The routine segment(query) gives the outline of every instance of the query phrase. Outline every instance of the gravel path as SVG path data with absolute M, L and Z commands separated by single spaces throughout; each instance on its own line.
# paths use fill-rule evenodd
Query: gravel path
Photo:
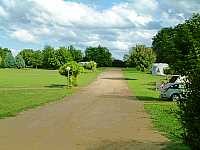
M 142 102 L 135 100 L 133 96 L 130 94 L 126 82 L 123 77 L 120 69 L 110 69 L 99 76 L 97 80 L 77 93 L 70 97 L 66 97 L 64 101 L 53 103 L 21 113 L 16 117 L 0 120 L 0 150 L 146 150 L 153 150 L 162 149 L 168 140 L 157 132 L 153 130 L 149 115 L 144 110 Z

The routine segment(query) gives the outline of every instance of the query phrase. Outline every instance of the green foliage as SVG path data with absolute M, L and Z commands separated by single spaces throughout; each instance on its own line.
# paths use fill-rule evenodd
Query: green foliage
M 145 71 L 151 68 L 152 64 L 155 62 L 156 58 L 156 56 L 152 49 L 147 47 L 144 45 L 136 45 L 136 47 L 132 48 L 132 50 L 130 52 L 128 59 L 129 66 L 134 66 L 138 69 L 142 71 Z
M 2 57 L 0 55 L 0 66 L 1 68 L 2 61 Z
M 9 53 L 7 53 L 4 60 L 3 59 L 3 64 L 4 68 L 15 68 L 16 64 L 15 59 L 10 51 Z
M 32 66 L 32 58 L 34 51 L 31 49 L 22 49 L 24 50 L 20 51 L 19 55 L 21 55 L 25 62 L 25 65 L 29 67 Z
M 63 65 L 67 63 L 68 62 L 73 60 L 72 56 L 69 50 L 67 49 L 69 48 L 64 47 L 60 47 L 60 48 L 56 50 L 56 57 L 58 60 L 60 65 Z
M 84 68 L 90 70 L 95 71 L 97 66 L 97 63 L 93 61 L 91 61 L 83 65 Z
M 172 75 L 175 74 L 174 70 L 170 68 L 164 68 L 164 74 L 168 75 Z
M 190 145 L 192 149 L 200 149 L 200 109 L 199 105 L 200 93 L 199 95 L 200 89 L 199 85 L 200 81 L 200 75 L 199 77 L 200 69 L 200 14 L 194 14 L 193 17 L 186 21 L 182 24 L 180 24 L 173 28 L 169 28 L 167 33 L 165 31 L 165 38 L 162 37 L 163 34 L 158 33 L 153 42 L 153 48 L 157 51 L 159 59 L 162 59 L 162 57 L 168 57 L 168 62 L 171 68 L 175 70 L 176 73 L 187 76 L 188 77 L 187 88 L 186 99 L 182 99 L 179 103 L 180 111 L 180 115 L 185 133 L 184 134 L 184 138 L 186 142 Z
M 67 77 L 69 76 L 71 81 L 74 86 L 77 86 L 77 78 L 79 74 L 83 71 L 83 67 L 78 64 L 78 63 L 74 61 L 71 61 L 67 63 L 60 67 L 59 72 L 60 74 Z
M 101 47 L 100 45 L 97 47 L 88 47 L 85 52 L 85 57 L 86 61 L 94 61 L 96 62 L 98 67 L 107 67 L 112 65 L 112 55 L 106 47 Z
M 43 51 L 43 66 L 48 69 L 55 69 L 59 68 L 60 64 L 61 66 L 60 62 L 56 56 L 56 52 L 54 48 L 50 46 L 45 46 L 44 50 Z
M 81 50 L 79 50 L 75 49 L 71 44 L 68 48 L 68 52 L 69 51 L 71 55 L 73 60 L 77 62 L 81 62 L 83 59 L 83 52 L 82 54 Z
M 15 58 L 16 64 L 16 66 L 18 69 L 25 68 L 25 62 L 21 55 L 17 55 Z
M 200 68 L 198 68 L 194 71 L 191 71 L 189 75 L 188 76 L 187 91 L 187 98 L 185 99 L 180 100 L 179 104 L 180 110 L 180 112 L 179 113 L 182 120 L 182 123 L 185 130 L 184 137 L 185 141 L 190 145 L 192 149 L 200 149 L 200 106 L 200 83 Z
M 37 67 L 42 68 L 43 59 L 43 55 L 41 51 L 37 50 L 39 51 L 34 51 L 31 58 L 31 64 L 33 68 L 39 68 Z
M 0 54 L 1 60 L 0 67 L 4 67 L 4 60 L 7 54 L 7 53 L 11 53 L 11 51 L 7 48 L 1 48 L 0 46 Z
M 115 67 L 125 67 L 125 62 L 121 60 L 115 59 L 112 61 L 112 66 Z

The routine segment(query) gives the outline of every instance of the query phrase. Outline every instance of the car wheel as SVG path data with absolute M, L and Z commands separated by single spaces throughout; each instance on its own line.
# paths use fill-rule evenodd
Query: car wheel
M 172 102 L 173 101 L 176 101 L 180 100 L 180 95 L 178 94 L 173 94 L 171 97 Z

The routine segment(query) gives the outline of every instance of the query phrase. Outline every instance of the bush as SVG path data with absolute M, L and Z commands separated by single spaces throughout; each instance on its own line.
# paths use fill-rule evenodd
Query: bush
M 172 75 L 176 73 L 175 72 L 173 69 L 169 68 L 165 68 L 164 70 L 164 74 L 168 75 Z
M 90 61 L 90 62 L 83 65 L 84 68 L 90 70 L 95 71 L 97 66 L 97 63 L 93 61 Z
M 69 84 L 68 82 L 68 86 L 70 84 L 71 86 L 71 84 L 75 86 L 77 86 L 77 79 L 79 74 L 84 70 L 82 66 L 80 66 L 77 62 L 73 61 L 71 61 L 67 63 L 60 67 L 59 72 L 60 74 L 67 77 L 69 76 L 70 80 L 69 78 L 70 82 Z M 71 70 L 68 70 L 69 69 Z M 68 74 L 69 72 L 69 75 Z
M 191 72 L 189 76 L 188 75 L 187 89 L 187 95 L 186 99 L 184 99 L 180 100 L 179 105 L 181 111 L 180 112 L 181 119 L 184 130 L 184 138 L 187 143 L 188 144 L 189 144 L 192 149 L 200 149 L 200 83 L 200 69 L 198 69 L 198 71 Z

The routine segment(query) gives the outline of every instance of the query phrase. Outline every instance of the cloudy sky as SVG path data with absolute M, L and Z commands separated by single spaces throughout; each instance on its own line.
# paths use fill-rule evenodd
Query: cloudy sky
M 100 44 L 109 48 L 116 58 L 122 58 L 124 54 L 128 52 L 129 48 L 137 44 L 143 43 L 151 47 L 151 40 L 158 30 L 164 27 L 174 26 L 188 18 L 194 13 L 200 12 L 200 0 L 0 0 L 0 46 L 11 48 L 15 55 L 20 49 L 27 48 L 41 49 L 46 45 L 51 45 L 55 47 L 64 46 L 71 44 L 83 50 L 88 46 L 96 46 Z

